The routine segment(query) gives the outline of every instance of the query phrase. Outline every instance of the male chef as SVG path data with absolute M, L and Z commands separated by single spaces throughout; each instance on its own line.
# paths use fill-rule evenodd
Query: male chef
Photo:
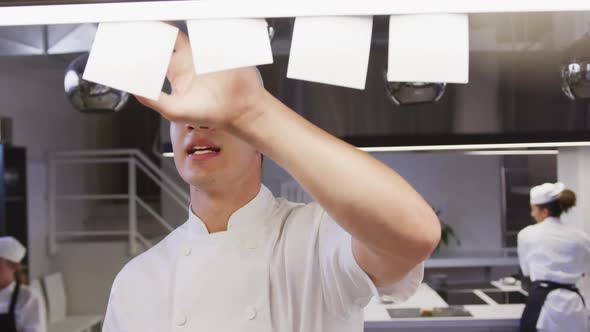
M 167 73 L 172 89 L 170 94 L 162 93 L 158 101 L 137 97 L 140 101 L 171 121 L 171 137 L 176 167 L 180 175 L 190 187 L 190 204 L 187 221 L 154 247 L 128 263 L 118 275 L 113 283 L 103 332 L 221 331 L 226 332 L 359 332 L 363 330 L 363 308 L 374 295 L 387 296 L 395 301 L 402 301 L 413 294 L 423 279 L 423 262 L 438 244 L 441 232 L 439 221 L 430 206 L 400 175 L 376 159 L 320 129 L 280 102 L 260 85 L 255 68 L 244 68 L 200 75 L 195 74 L 188 37 L 180 33 Z M 316 201 L 310 204 L 299 204 L 275 197 L 261 182 L 261 155 L 267 156 L 291 174 Z

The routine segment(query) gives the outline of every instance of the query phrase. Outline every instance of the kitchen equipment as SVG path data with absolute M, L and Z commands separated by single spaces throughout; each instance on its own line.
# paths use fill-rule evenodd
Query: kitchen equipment
M 491 290 L 484 290 L 483 292 L 489 297 L 493 299 L 496 303 L 501 304 L 522 304 L 526 303 L 527 299 L 526 295 L 519 291 L 513 291 Z
M 590 49 L 590 34 L 587 34 L 572 44 L 566 51 L 566 62 L 567 64 L 562 67 L 561 76 L 562 74 L 562 90 L 567 97 L 573 100 L 590 98 L 590 56 L 588 52 Z
M 64 87 L 66 95 L 73 106 L 79 111 L 83 113 L 111 113 L 119 111 L 123 109 L 127 103 L 130 97 L 129 93 L 122 91 L 103 85 L 82 79 L 88 58 L 88 54 L 84 53 L 72 61 L 66 70 L 64 81 Z
M 418 82 L 389 82 L 387 78 L 387 69 L 383 73 L 383 79 L 387 95 L 392 102 L 397 106 L 422 104 L 438 102 L 444 94 L 446 89 L 446 83 Z
M 509 285 L 509 286 L 518 284 L 517 283 L 517 279 L 513 277 L 506 277 L 501 279 L 501 283 L 504 285 Z
M 442 297 L 442 299 L 450 305 L 481 305 L 488 304 L 484 300 L 474 293 L 473 290 L 440 290 L 436 292 Z
M 1 116 L 0 117 L 0 144 L 11 144 L 12 142 L 12 119 L 7 117 Z

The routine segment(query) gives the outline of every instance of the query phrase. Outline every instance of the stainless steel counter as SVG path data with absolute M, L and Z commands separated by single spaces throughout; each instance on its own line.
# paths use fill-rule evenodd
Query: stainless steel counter
M 471 314 L 471 317 L 427 317 L 401 318 L 391 319 L 386 309 L 399 308 L 427 308 L 448 307 L 449 305 L 439 294 L 426 284 L 422 284 L 415 295 L 402 304 L 383 304 L 375 299 L 365 308 L 365 331 L 375 332 L 412 331 L 465 331 L 476 332 L 481 331 L 492 332 L 513 332 L 518 330 L 520 317 L 524 308 L 524 304 L 497 304 L 493 299 L 484 297 L 484 304 L 466 305 L 462 306 Z M 496 288 L 491 283 L 489 288 Z

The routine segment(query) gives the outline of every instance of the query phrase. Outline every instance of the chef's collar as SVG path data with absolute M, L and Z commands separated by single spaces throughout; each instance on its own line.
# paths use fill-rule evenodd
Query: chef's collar
M 560 224 L 561 223 L 561 219 L 556 217 L 550 216 L 546 218 L 543 221 L 543 222 L 556 223 Z
M 245 230 L 252 230 L 265 221 L 274 208 L 275 198 L 268 188 L 261 184 L 258 194 L 250 201 L 233 213 L 229 219 L 227 229 L 228 231 Z M 209 234 L 206 226 L 202 220 L 193 213 L 191 205 L 189 206 L 188 215 L 188 222 L 189 232 L 193 234 Z

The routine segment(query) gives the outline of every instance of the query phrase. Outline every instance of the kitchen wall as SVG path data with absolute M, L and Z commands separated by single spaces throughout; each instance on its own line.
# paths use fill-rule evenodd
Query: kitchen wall
M 96 130 L 96 119 L 91 116 L 82 114 L 74 110 L 65 96 L 63 85 L 64 72 L 67 62 L 58 57 L 43 57 L 33 56 L 29 57 L 0 57 L 0 101 L 0 114 L 13 118 L 13 141 L 15 145 L 27 147 L 28 162 L 45 162 L 48 151 L 67 149 L 83 148 L 95 144 L 98 140 Z
M 63 91 L 63 74 L 67 61 L 57 57 L 0 57 L 0 115 L 13 118 L 13 145 L 27 147 L 29 241 L 30 273 L 33 278 L 46 274 L 51 270 L 49 258 L 47 254 L 47 152 L 56 150 L 84 148 L 95 145 L 97 140 L 96 129 L 98 124 L 92 116 L 83 115 L 75 111 L 68 102 Z M 70 174 L 69 183 L 74 184 L 75 174 Z M 77 217 L 70 213 L 70 217 Z
M 373 153 L 374 156 L 395 170 L 400 174 L 421 193 L 430 204 L 441 211 L 441 219 L 452 226 L 461 242 L 461 246 L 457 247 L 453 242 L 448 248 L 443 248 L 440 252 L 457 251 L 469 252 L 478 251 L 492 251 L 501 249 L 502 245 L 501 237 L 500 172 L 500 156 L 483 156 L 467 155 L 460 153 Z M 280 186 L 282 182 L 292 181 L 291 177 L 270 160 L 266 159 L 263 168 L 263 181 L 276 195 L 280 195 Z
M 563 216 L 564 221 L 568 224 L 579 229 L 590 236 L 590 223 L 588 216 L 590 213 L 590 175 L 587 170 L 590 169 L 590 147 L 581 147 L 579 148 L 564 148 L 560 149 L 558 160 L 558 180 L 566 184 L 567 187 L 577 193 L 577 205 L 570 212 Z M 578 285 L 587 302 L 590 298 L 590 275 L 587 274 Z
M 72 314 L 105 314 L 112 283 L 117 274 L 131 258 L 128 254 L 128 247 L 126 242 L 90 242 L 84 243 L 74 242 L 72 243 L 62 243 L 56 256 L 52 258 L 52 268 L 63 273 L 65 280 L 68 310 Z
M 29 237 L 28 252 L 31 278 L 39 278 L 49 273 L 59 271 L 64 274 L 69 311 L 73 313 L 103 313 L 106 307 L 110 286 L 115 275 L 129 258 L 125 242 L 60 243 L 58 255 L 52 258 L 48 253 L 48 241 L 47 158 L 50 151 L 96 148 L 107 145 L 110 133 L 105 130 L 113 119 L 106 116 L 81 114 L 72 108 L 63 91 L 63 76 L 67 61 L 59 57 L 0 57 L 0 115 L 13 118 L 13 144 L 27 148 L 28 223 Z M 58 186 L 62 193 L 79 193 L 97 182 L 96 168 L 80 169 L 65 167 L 58 170 Z M 79 227 L 90 211 L 89 204 L 80 202 L 63 202 L 58 205 L 59 224 L 63 227 Z
M 425 198 L 432 205 L 442 211 L 440 218 L 455 228 L 457 235 L 461 241 L 461 246 L 456 250 L 469 251 L 475 251 L 496 250 L 501 248 L 500 163 L 500 158 L 496 156 L 476 156 L 459 153 L 409 154 L 400 154 L 383 153 L 374 155 L 379 159 L 397 171 L 413 185 Z
M 441 210 L 440 219 L 451 225 L 461 242 L 460 247 L 452 240 L 448 247 L 443 246 L 433 257 L 452 255 L 467 257 L 471 254 L 497 255 L 502 246 L 501 206 L 500 201 L 501 193 L 500 170 L 501 156 L 480 156 L 451 152 L 442 153 L 373 153 L 374 156 L 401 174 L 434 207 Z M 425 277 L 426 282 L 433 276 L 447 275 L 449 283 L 470 282 L 479 282 L 490 278 L 495 279 L 516 274 L 518 270 L 518 265 L 486 269 L 482 267 L 470 268 L 447 268 L 427 269 Z M 277 196 L 281 195 L 281 183 L 289 183 L 282 189 L 286 192 L 294 186 L 299 188 L 285 171 L 266 157 L 263 169 L 263 183 Z

